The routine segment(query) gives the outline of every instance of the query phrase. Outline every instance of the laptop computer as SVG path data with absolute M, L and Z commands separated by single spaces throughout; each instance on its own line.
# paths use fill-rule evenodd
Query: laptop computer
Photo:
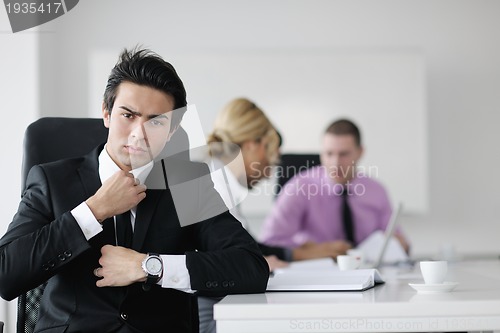
M 391 242 L 398 242 L 393 237 L 396 226 L 398 224 L 400 215 L 402 210 L 402 204 L 400 201 L 393 210 L 389 221 L 383 234 L 383 241 L 380 243 L 380 234 L 375 233 L 357 247 L 359 249 L 366 255 L 369 252 L 378 251 L 375 257 L 375 260 L 370 260 L 365 264 L 361 265 L 361 268 L 378 268 L 384 264 L 384 258 L 385 258 Z M 391 250 L 398 252 L 392 255 L 400 259 L 395 261 L 404 261 L 408 260 L 408 257 L 402 248 L 394 248 L 400 243 L 392 244 Z

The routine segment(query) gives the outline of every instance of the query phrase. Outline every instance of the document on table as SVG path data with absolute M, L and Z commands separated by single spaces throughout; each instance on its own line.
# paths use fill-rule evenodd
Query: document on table
M 288 267 L 276 270 L 273 276 L 269 278 L 267 291 L 358 291 L 365 290 L 374 286 L 375 284 L 384 282 L 383 278 L 376 269 L 363 269 L 344 271 L 339 271 L 333 259 L 320 259 L 295 262 Z
M 274 272 L 304 271 L 315 270 L 338 270 L 337 264 L 335 262 L 332 258 L 320 258 L 316 259 L 304 260 L 298 261 L 294 261 L 290 263 L 287 267 L 278 269 Z

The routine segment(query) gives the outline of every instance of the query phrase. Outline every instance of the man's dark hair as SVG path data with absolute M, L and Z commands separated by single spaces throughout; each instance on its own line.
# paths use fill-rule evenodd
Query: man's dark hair
M 120 55 L 117 63 L 111 71 L 107 83 L 104 94 L 104 105 L 107 111 L 111 113 L 116 97 L 118 86 L 123 82 L 128 82 L 153 88 L 168 94 L 174 98 L 174 110 L 171 125 L 171 130 L 175 129 L 179 124 L 186 109 L 186 92 L 183 84 L 172 65 L 164 60 L 157 54 L 147 49 L 136 48 L 130 50 L 124 49 Z
M 340 119 L 335 121 L 329 125 L 325 131 L 325 134 L 342 135 L 351 135 L 354 137 L 356 145 L 361 147 L 361 135 L 358 127 L 351 121 L 347 119 Z

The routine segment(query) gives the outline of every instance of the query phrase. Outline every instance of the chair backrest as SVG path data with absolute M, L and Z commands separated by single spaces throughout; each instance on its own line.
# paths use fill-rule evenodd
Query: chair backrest
M 281 154 L 279 166 L 277 173 L 277 180 L 276 189 L 274 192 L 277 196 L 287 181 L 298 173 L 314 166 L 320 165 L 320 159 L 319 154 L 309 153 L 311 154 Z
M 25 132 L 24 141 L 24 147 L 22 169 L 22 188 L 24 191 L 26 178 L 31 167 L 38 164 L 54 161 L 61 159 L 81 156 L 87 153 L 98 145 L 106 141 L 108 132 L 103 123 L 103 119 L 91 118 L 79 118 L 47 117 L 37 120 L 28 126 Z
M 24 136 L 24 148 L 22 167 L 22 191 L 24 191 L 27 175 L 32 166 L 61 159 L 81 156 L 86 154 L 100 144 L 106 142 L 108 133 L 102 119 L 94 118 L 80 118 L 46 117 L 38 120 L 29 125 Z M 17 333 L 33 333 L 38 317 L 40 302 L 46 283 L 19 296 L 18 301 Z M 178 158 L 189 159 L 189 139 L 185 130 L 179 127 L 163 151 L 161 156 L 169 156 L 174 155 Z
M 24 192 L 27 175 L 32 166 L 65 158 L 70 158 L 84 155 L 100 144 L 106 142 L 108 130 L 104 127 L 102 119 L 82 118 L 71 118 L 47 117 L 38 120 L 29 125 L 25 132 L 24 141 L 24 147 L 22 167 L 22 189 Z M 29 333 L 33 332 L 38 317 L 40 301 L 46 284 L 42 285 L 27 292 L 18 297 L 17 333 Z

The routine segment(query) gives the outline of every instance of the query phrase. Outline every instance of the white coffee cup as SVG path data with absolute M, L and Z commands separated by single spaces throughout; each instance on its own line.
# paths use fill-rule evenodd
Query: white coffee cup
M 363 264 L 364 262 L 364 254 L 362 250 L 358 249 L 350 249 L 346 251 L 347 255 L 352 256 L 356 258 L 360 261 L 360 264 Z
M 448 268 L 447 261 L 420 261 L 420 267 L 422 275 L 426 284 L 442 284 L 445 280 L 447 273 Z
M 338 255 L 337 258 L 337 264 L 340 270 L 342 271 L 349 270 L 353 270 L 359 268 L 361 262 L 360 258 L 354 256 L 348 255 Z

